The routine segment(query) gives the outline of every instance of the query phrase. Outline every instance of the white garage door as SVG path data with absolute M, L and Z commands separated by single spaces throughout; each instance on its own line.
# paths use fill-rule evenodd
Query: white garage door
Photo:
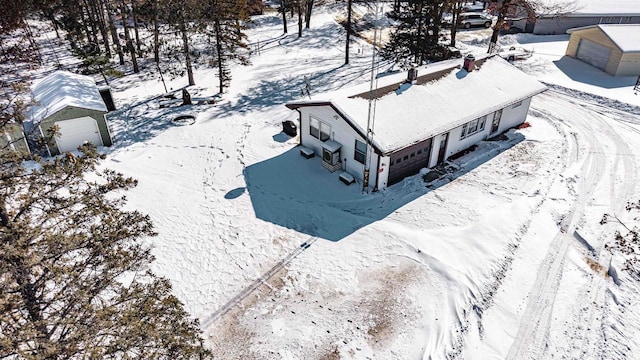
M 586 62 L 592 65 L 601 69 L 605 69 L 607 65 L 611 53 L 611 49 L 593 42 L 586 39 L 581 39 L 578 48 L 577 54 L 577 58 Z
M 90 142 L 97 146 L 103 145 L 98 128 L 96 120 L 90 117 L 84 117 L 80 118 L 56 122 L 60 133 L 56 138 L 58 148 L 61 153 L 76 150 L 78 146 L 82 145 L 86 142 Z

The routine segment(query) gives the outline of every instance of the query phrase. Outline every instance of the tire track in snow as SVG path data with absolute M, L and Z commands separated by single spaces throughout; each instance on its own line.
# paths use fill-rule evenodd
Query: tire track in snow
M 623 211 L 625 203 L 635 192 L 636 187 L 633 181 L 627 181 L 635 177 L 637 168 L 632 156 L 633 152 L 627 141 L 616 130 L 607 119 L 615 120 L 624 128 L 638 134 L 639 130 L 628 124 L 640 124 L 640 117 L 629 113 L 590 102 L 576 101 L 562 94 L 557 94 L 592 114 L 596 113 L 601 116 L 590 116 L 574 123 L 572 127 L 580 129 L 579 133 L 588 138 L 590 144 L 604 144 L 608 140 L 608 152 L 594 151 L 605 155 L 610 168 L 606 171 L 609 175 L 610 210 L 604 212 L 619 213 Z M 562 331 L 555 331 L 567 337 L 566 341 L 558 341 L 556 346 L 571 358 L 577 359 L 590 358 L 611 358 L 616 350 L 610 348 L 617 342 L 607 341 L 606 332 L 612 328 L 605 322 L 608 309 L 607 295 L 611 284 L 599 271 L 588 274 L 589 278 L 576 295 L 571 317 L 566 318 L 571 320 L 560 325 Z M 589 251 L 581 248 L 585 257 L 600 264 L 607 270 L 612 255 L 603 249 L 610 235 L 605 226 L 589 242 L 595 248 Z M 549 348 L 545 346 L 545 354 L 548 355 Z M 626 345 L 621 343 L 624 352 Z M 598 138 L 592 134 L 599 134 Z
M 579 191 L 572 208 L 559 224 L 560 228 L 550 245 L 546 255 L 539 267 L 536 279 L 528 297 L 528 302 L 520 322 L 520 326 L 507 356 L 508 359 L 538 358 L 546 347 L 545 343 L 548 338 L 554 301 L 559 287 L 569 245 L 575 241 L 571 237 L 577 227 L 577 223 L 582 217 L 591 196 L 606 169 L 606 158 L 595 136 L 588 131 L 583 131 L 589 145 L 596 147 L 596 151 L 587 151 L 582 154 L 586 157 L 582 162 L 581 184 L 583 188 Z M 567 100 L 544 94 L 544 101 L 545 109 L 536 109 L 559 122 L 564 123 L 563 119 L 559 115 L 571 110 L 572 114 L 569 118 L 575 115 L 575 111 L 582 111 L 585 120 L 596 118 L 581 108 L 567 109 Z
M 520 247 L 521 241 L 526 235 L 534 219 L 547 200 L 553 184 L 562 177 L 561 173 L 570 165 L 570 159 L 578 158 L 579 152 L 577 148 L 577 142 L 571 146 L 570 138 L 575 140 L 575 133 L 569 132 L 559 124 L 547 119 L 550 125 L 554 127 L 563 137 L 565 146 L 559 149 L 563 159 L 558 161 L 561 169 L 553 175 L 553 180 L 547 183 L 544 187 L 537 190 L 534 196 L 540 196 L 540 200 L 535 204 L 526 220 L 520 225 L 513 241 L 507 244 L 506 257 L 496 265 L 496 269 L 491 276 L 494 280 L 484 286 L 478 295 L 477 299 L 460 312 L 463 314 L 458 316 L 458 323 L 455 330 L 457 334 L 452 343 L 452 349 L 446 353 L 445 358 L 452 359 L 460 357 L 464 347 L 465 337 L 471 327 L 471 322 L 475 315 L 478 321 L 478 330 L 481 337 L 483 332 L 482 315 L 493 303 L 494 298 L 513 265 L 516 253 Z M 533 112 L 537 112 L 543 118 L 548 116 L 534 109 Z M 559 170 L 556 166 L 550 165 L 553 169 Z
M 261 276 L 255 280 L 216 311 L 210 316 L 202 322 L 202 328 L 205 329 L 211 326 L 217 320 L 223 316 L 232 309 L 239 304 L 250 295 L 269 280 L 274 275 L 284 268 L 288 264 L 313 244 L 319 238 L 315 237 L 309 237 L 306 241 L 301 244 L 285 257 L 278 262 L 270 269 Z
M 577 298 L 570 330 L 564 330 L 570 340 L 564 343 L 570 348 L 570 358 L 581 359 L 590 356 L 594 358 L 607 358 L 612 355 L 606 353 L 608 345 L 604 334 L 607 329 L 605 322 L 606 308 L 606 295 L 611 282 L 599 273 L 592 274 L 589 281 L 581 290 Z M 609 170 L 609 190 L 611 202 L 611 212 L 618 213 L 624 211 L 625 204 L 635 192 L 634 182 L 623 180 L 635 178 L 636 170 L 635 164 L 630 156 L 619 156 L 633 153 L 631 147 L 615 130 L 612 126 L 602 119 L 592 122 L 599 127 L 596 133 L 608 135 L 614 147 L 614 159 Z M 626 113 L 597 104 L 579 104 L 586 109 L 600 114 L 619 122 L 621 126 L 636 133 L 640 133 L 640 131 L 627 123 L 640 123 L 640 117 L 635 115 Z M 604 251 L 604 247 L 607 242 L 607 235 L 606 228 L 602 228 L 600 241 L 591 257 L 607 270 L 611 255 L 608 251 Z M 623 179 L 619 185 L 618 178 Z M 595 139 L 601 143 L 603 139 Z

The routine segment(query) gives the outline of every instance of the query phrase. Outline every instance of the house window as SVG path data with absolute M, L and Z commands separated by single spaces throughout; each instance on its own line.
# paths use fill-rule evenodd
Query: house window
M 331 127 L 327 124 L 313 117 L 310 117 L 310 135 L 318 139 L 323 142 L 324 142 L 330 139 Z
M 355 160 L 363 164 L 365 164 L 366 155 L 367 151 L 367 145 L 363 142 L 356 140 L 355 141 L 355 145 L 354 160 Z
M 522 101 L 520 101 L 518 102 L 514 104 L 513 104 L 511 108 L 514 109 L 512 108 L 516 108 L 522 105 Z
M 406 154 L 403 158 L 403 160 L 408 160 L 409 156 L 407 155 Z
M 467 123 L 462 125 L 462 131 L 460 137 L 461 140 L 472 135 L 484 130 L 485 126 L 486 119 L 486 115 L 484 116 L 473 120 Z
M 478 128 L 478 119 L 476 119 L 468 123 L 467 133 L 467 137 L 468 136 L 477 132 Z

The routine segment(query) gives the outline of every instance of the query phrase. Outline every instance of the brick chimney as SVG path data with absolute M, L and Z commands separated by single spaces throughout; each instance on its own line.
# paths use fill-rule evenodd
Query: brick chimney
M 469 54 L 465 56 L 463 64 L 463 69 L 464 69 L 468 72 L 472 72 L 475 66 L 475 59 L 474 55 L 470 54 Z

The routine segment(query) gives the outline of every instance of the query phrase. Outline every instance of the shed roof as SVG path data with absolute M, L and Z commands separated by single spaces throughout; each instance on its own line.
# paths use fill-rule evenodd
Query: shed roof
M 599 25 L 594 25 L 576 28 L 567 30 L 567 33 L 571 34 L 572 33 L 590 29 L 598 28 L 618 46 L 623 52 L 628 53 L 640 52 L 640 24 L 597 24 Z
M 41 120 L 63 109 L 68 106 L 100 111 L 108 111 L 96 85 L 94 80 L 90 77 L 65 71 L 57 71 L 50 74 L 32 86 L 32 94 L 36 104 L 30 107 L 29 116 L 28 120 L 35 121 Z
M 373 96 L 377 99 L 372 109 L 375 113 L 373 128 L 373 146 L 383 153 L 390 153 L 454 128 L 474 119 L 535 95 L 546 90 L 545 86 L 499 57 L 493 56 L 480 60 L 481 66 L 472 72 L 461 69 L 462 59 L 438 63 L 418 71 L 427 73 L 419 75 L 417 84 L 404 84 L 405 73 L 393 75 L 380 79 L 377 88 L 384 93 Z M 366 134 L 369 107 L 369 103 L 366 90 L 370 84 L 362 84 L 355 87 L 318 96 L 312 100 L 288 103 L 287 107 L 294 109 L 307 106 L 332 106 L 359 134 Z M 426 83 L 421 84 L 421 79 L 428 79 Z

